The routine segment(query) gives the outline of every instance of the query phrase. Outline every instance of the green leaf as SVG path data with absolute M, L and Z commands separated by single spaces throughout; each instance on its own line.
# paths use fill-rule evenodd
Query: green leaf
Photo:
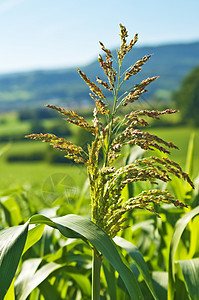
M 194 145 L 195 133 L 192 133 L 190 137 L 189 143 L 188 146 L 187 154 L 186 163 L 185 172 L 189 174 L 189 175 L 193 174 L 193 161 L 194 149 Z
M 31 259 L 25 260 L 22 265 L 21 270 L 15 281 L 15 291 L 17 299 L 19 299 L 29 282 L 31 282 L 35 273 L 42 261 L 42 258 L 33 258 Z
M 24 225 L 10 228 L 0 231 L 0 279 L 1 277 L 0 286 L 0 299 L 3 299 L 11 283 L 14 276 L 27 239 L 28 229 L 28 224 L 45 224 L 59 230 L 64 236 L 72 238 L 80 238 L 86 242 L 90 242 L 96 249 L 102 253 L 120 275 L 132 299 L 143 299 L 143 296 L 133 273 L 118 250 L 115 244 L 107 234 L 95 224 L 89 220 L 83 217 L 75 215 L 69 215 L 59 218 L 51 219 L 41 215 L 37 215 L 30 218 L 29 222 Z M 20 298 L 21 300 L 26 298 L 31 292 L 39 284 L 51 273 L 55 270 L 63 266 L 50 262 L 36 272 L 34 277 L 23 292 Z M 34 234 L 38 229 L 39 235 L 38 240 L 42 234 L 43 227 L 35 228 L 32 232 L 32 237 L 28 242 L 25 250 L 34 243 L 37 239 Z
M 40 283 L 39 289 L 41 293 L 44 297 L 45 300 L 58 300 L 62 299 L 59 294 L 56 287 L 52 286 L 48 281 L 44 281 L 41 285 Z
M 53 220 L 45 216 L 41 215 L 35 215 L 30 218 L 30 224 L 45 224 L 53 228 L 57 229 L 65 236 L 69 238 L 84 238 L 82 235 L 66 226 L 60 226 L 59 222 L 57 225 L 54 221 L 60 218 L 53 219 Z M 72 215 L 68 215 L 64 217 L 61 217 L 62 220 L 63 219 L 67 218 L 69 216 L 74 216 Z M 87 240 L 85 239 L 84 239 L 85 241 Z
M 181 267 L 184 278 L 186 288 L 190 299 L 193 300 L 198 300 L 199 292 L 199 258 L 195 258 L 197 259 L 183 260 L 179 261 L 180 267 Z
M 199 207 L 196 207 L 196 208 L 186 214 L 176 223 L 171 241 L 169 257 L 169 271 L 168 290 L 168 300 L 173 300 L 174 296 L 175 276 L 175 256 L 178 245 L 183 232 L 189 221 L 193 218 L 198 214 L 199 214 Z
M 193 220 L 190 227 L 190 242 L 189 255 L 189 259 L 197 255 L 194 254 L 198 253 L 199 249 L 199 238 L 198 240 L 199 232 L 199 216 L 198 216 L 193 219 Z
M 103 268 L 107 284 L 107 290 L 110 297 L 110 300 L 114 300 L 117 299 L 116 288 L 117 283 L 116 280 L 115 274 L 115 270 L 108 260 L 105 257 L 103 260 Z
M 70 273 L 69 271 L 68 275 L 72 278 L 73 278 L 74 282 L 75 280 L 77 284 L 85 295 L 90 296 L 91 296 L 91 285 L 90 280 L 87 278 L 88 277 L 82 274 L 78 274 Z
M 21 226 L 19 226 L 8 228 L 4 230 L 0 231 L 0 299 L 3 299 L 12 281 L 14 276 L 21 256 L 24 248 L 28 232 L 28 221 L 27 223 Z
M 120 237 L 115 237 L 114 240 L 115 243 L 126 251 L 131 257 L 142 275 L 150 291 L 154 298 L 154 299 L 158 300 L 157 296 L 155 292 L 150 274 L 148 268 L 147 264 L 145 262 L 143 257 L 141 253 L 137 248 L 136 246 L 131 243 Z
M 15 280 L 13 279 L 12 283 L 11 283 L 7 292 L 4 298 L 4 300 L 15 300 L 15 295 L 14 288 Z
M 154 286 L 156 293 L 158 297 L 158 299 L 165 300 L 167 299 L 168 280 L 168 273 L 166 272 L 162 272 L 156 271 L 152 273 L 153 283 L 154 281 Z
M 64 266 L 53 262 L 49 262 L 51 263 L 48 263 L 42 267 L 34 274 L 32 278 L 25 287 L 21 294 L 19 298 L 19 300 L 25 300 L 35 288 L 45 280 L 51 273 L 60 268 Z
M 10 196 L 6 197 L 2 197 L 0 200 L 2 209 L 3 209 L 7 223 L 10 226 L 15 226 L 20 224 L 23 220 L 19 205 L 18 204 L 16 200 L 12 197 L 8 197 Z
M 45 225 L 41 224 L 43 225 L 38 225 L 30 229 L 29 228 L 28 234 L 25 245 L 23 252 L 23 254 L 38 241 L 41 239 L 44 229 Z
M 131 270 L 123 260 L 117 249 L 115 244 L 105 232 L 95 224 L 91 221 L 86 218 L 80 216 L 74 215 L 68 215 L 63 217 L 52 219 L 52 220 L 44 216 L 36 215 L 31 218 L 30 223 L 44 223 L 48 225 L 58 229 L 64 236 L 68 237 L 81 238 L 86 241 L 88 240 L 96 249 L 102 253 L 113 266 L 120 275 L 123 280 L 130 295 L 132 299 L 143 299 L 143 297 L 138 284 Z

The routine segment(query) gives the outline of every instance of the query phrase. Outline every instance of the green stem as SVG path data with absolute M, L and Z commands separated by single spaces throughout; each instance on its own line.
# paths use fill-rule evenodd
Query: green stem
M 95 250 L 97 249 L 93 249 L 92 258 L 93 259 L 92 262 L 92 300 L 100 300 L 100 273 L 101 265 L 102 261 L 100 255 L 99 257 L 99 253 Z
M 122 61 L 119 61 L 119 65 L 118 80 L 117 88 L 114 88 L 113 94 L 114 100 L 113 108 L 112 113 L 110 117 L 110 123 L 108 135 L 108 143 L 105 156 L 104 167 L 108 166 L 107 165 L 108 159 L 108 155 L 110 146 L 112 130 L 113 124 L 113 120 L 117 110 L 117 108 L 118 94 L 121 86 L 123 82 L 123 80 L 121 83 L 121 67 Z

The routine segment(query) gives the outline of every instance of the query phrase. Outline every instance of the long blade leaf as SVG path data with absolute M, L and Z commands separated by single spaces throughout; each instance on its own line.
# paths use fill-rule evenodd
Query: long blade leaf
M 143 299 L 143 297 L 138 284 L 131 270 L 123 260 L 117 249 L 115 244 L 106 233 L 90 220 L 86 218 L 80 216 L 74 215 L 68 215 L 63 217 L 52 219 L 42 216 L 38 215 L 31 218 L 30 223 L 44 223 L 48 225 L 58 229 L 64 236 L 69 237 L 81 238 L 86 241 L 87 240 L 97 249 L 102 253 L 118 272 L 123 280 L 130 295 L 132 299 Z
M 181 237 L 183 232 L 189 221 L 193 218 L 198 214 L 199 214 L 199 207 L 196 207 L 196 208 L 186 214 L 176 223 L 171 241 L 169 257 L 169 271 L 168 290 L 168 300 L 173 300 L 174 294 L 174 288 L 175 280 L 174 282 L 175 268 L 175 254 Z
M 0 299 L 2 300 L 4 297 L 14 277 L 18 264 L 24 248 L 28 232 L 28 221 L 26 224 L 19 226 L 8 228 L 4 230 L 0 231 Z
M 131 243 L 120 237 L 115 237 L 114 240 L 115 243 L 122 248 L 126 250 L 126 251 L 131 257 L 142 275 L 150 291 L 154 298 L 154 299 L 158 300 L 157 296 L 155 292 L 150 274 L 148 268 L 147 264 L 145 262 L 143 257 L 141 253 L 137 248 L 136 246 Z
M 24 289 L 22 293 L 19 298 L 19 300 L 23 300 L 27 299 L 27 298 L 34 289 L 41 283 L 53 272 L 58 269 L 62 267 L 62 265 L 54 263 L 55 262 L 51 262 L 45 265 L 36 272 L 33 277 L 31 281 L 29 281 L 27 285 Z
M 198 300 L 199 294 L 199 260 L 198 258 L 196 259 L 183 260 L 179 261 L 180 267 L 181 267 L 184 278 L 186 288 L 188 292 L 189 298 L 192 300 Z

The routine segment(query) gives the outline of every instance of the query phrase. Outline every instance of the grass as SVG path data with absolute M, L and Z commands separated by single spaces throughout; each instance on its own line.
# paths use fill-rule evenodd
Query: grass
M 170 127 L 168 128 L 154 128 L 150 130 L 150 133 L 152 133 L 158 136 L 167 141 L 171 141 L 171 142 L 175 143 L 176 146 L 178 146 L 179 150 L 171 150 L 171 154 L 170 159 L 174 160 L 180 164 L 183 168 L 185 168 L 187 152 L 188 148 L 189 140 L 192 133 L 195 132 L 194 149 L 194 158 L 193 171 L 193 175 L 196 176 L 199 174 L 199 159 L 198 155 L 199 151 L 199 129 L 195 129 L 188 127 Z
M 18 118 L 18 117 L 17 113 L 7 113 L 9 114 L 1 115 L 0 116 L 0 137 L 3 136 L 8 136 L 12 137 L 17 134 L 25 134 L 29 133 L 30 129 L 30 123 L 27 121 L 25 121 L 21 122 Z
M 86 179 L 86 171 L 83 167 L 72 164 L 59 164 L 53 165 L 46 163 L 41 162 L 35 163 L 8 163 L 1 161 L 0 164 L 1 164 L 0 185 L 3 189 L 4 188 L 11 186 L 28 184 L 29 185 L 31 184 L 33 187 L 42 188 L 43 185 L 48 178 L 53 175 L 60 174 L 67 177 L 69 182 L 73 186 L 83 186 L 84 182 Z

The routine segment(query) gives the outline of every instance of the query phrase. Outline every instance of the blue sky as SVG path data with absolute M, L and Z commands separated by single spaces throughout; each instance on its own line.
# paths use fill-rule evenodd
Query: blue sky
M 123 24 L 128 28 L 130 38 L 137 32 L 139 33 L 139 40 L 138 45 L 160 44 L 180 42 L 199 41 L 199 0 L 169 0 L 165 1 L 157 0 L 144 0 L 140 1 L 128 0 L 103 0 L 99 1 L 83 0 L 0 0 L 0 73 L 19 71 L 62 67 L 81 66 L 90 62 L 96 58 L 100 50 L 98 42 L 100 39 L 109 49 L 119 45 L 119 23 Z

